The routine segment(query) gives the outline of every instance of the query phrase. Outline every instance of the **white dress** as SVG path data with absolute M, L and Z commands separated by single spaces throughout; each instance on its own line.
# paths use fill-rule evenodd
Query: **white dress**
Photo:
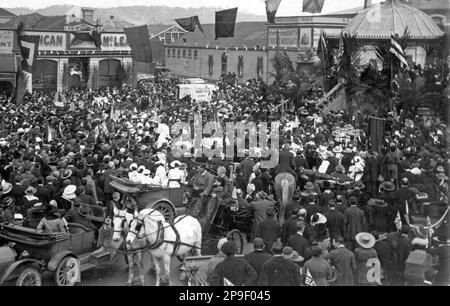
M 133 172 L 129 172 L 128 175 L 130 181 L 137 183 L 139 183 L 138 176 L 138 175 L 137 171 L 131 171 Z
M 169 184 L 169 188 L 180 188 L 181 186 L 180 182 L 183 183 L 185 182 L 185 172 L 177 168 L 173 168 L 175 169 L 171 169 L 168 174 Z M 172 180 L 180 180 L 178 181 L 170 181 Z
M 163 187 L 167 186 L 168 180 L 165 167 L 164 165 L 160 165 L 157 169 L 155 174 L 154 181 L 155 185 L 159 185 Z

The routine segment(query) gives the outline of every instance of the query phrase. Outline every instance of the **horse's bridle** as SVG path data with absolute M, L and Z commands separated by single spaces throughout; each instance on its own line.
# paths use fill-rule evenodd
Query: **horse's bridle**
M 130 228 L 128 232 L 133 234 L 137 237 L 134 239 L 142 239 L 147 237 L 155 233 L 159 234 L 157 235 L 158 237 L 161 230 L 160 225 L 161 221 L 159 220 L 151 219 L 154 221 L 158 223 L 158 230 L 155 232 L 151 232 L 153 233 L 146 234 L 140 237 L 139 234 L 139 233 L 143 227 L 145 230 L 145 225 L 144 218 L 146 217 L 150 217 L 153 213 L 157 211 L 158 210 L 152 210 L 151 212 L 143 216 L 141 220 L 138 215 L 138 217 L 133 217 L 133 219 L 132 221 L 136 220 L 137 224 L 134 228 L 138 230 L 136 231 L 134 231 Z M 136 228 L 140 227 L 139 228 L 139 229 Z M 131 221 L 130 224 L 131 226 Z

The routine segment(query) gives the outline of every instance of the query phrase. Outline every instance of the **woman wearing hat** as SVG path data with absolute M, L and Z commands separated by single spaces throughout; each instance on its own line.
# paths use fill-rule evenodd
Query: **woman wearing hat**
M 50 205 L 45 208 L 44 213 L 44 217 L 40 222 L 37 227 L 37 230 L 42 231 L 51 232 L 49 233 L 56 232 L 61 232 L 66 233 L 68 232 L 63 221 L 61 220 L 59 215 L 57 213 L 57 208 L 52 205 Z
M 377 253 L 375 249 L 373 248 L 375 244 L 375 238 L 372 234 L 365 232 L 359 232 L 355 237 L 356 242 L 358 245 L 354 252 L 355 256 L 357 269 L 356 278 L 356 283 L 363 286 L 374 285 L 376 284 L 372 282 L 367 278 L 367 275 L 372 266 L 367 264 L 369 260 L 374 258 L 378 259 Z
M 22 199 L 21 205 L 23 214 L 26 215 L 27 210 L 31 208 L 35 204 L 41 201 L 35 196 L 35 195 L 37 191 L 36 188 L 32 187 L 33 186 L 28 186 L 25 190 L 25 194 Z
M 68 211 L 72 208 L 73 200 L 77 197 L 76 194 L 76 189 L 77 189 L 75 185 L 69 185 L 64 188 L 63 194 L 59 197 L 57 199 L 58 204 L 58 208 L 67 210 Z
M 14 221 L 14 200 L 12 197 L 8 196 L 1 199 L 0 204 L 0 222 L 3 222 Z
M 169 188 L 179 188 L 182 186 L 179 184 L 184 184 L 186 180 L 185 173 L 180 168 L 181 164 L 182 163 L 177 160 L 174 161 L 170 163 L 171 168 L 168 173 L 167 175 L 169 182 Z

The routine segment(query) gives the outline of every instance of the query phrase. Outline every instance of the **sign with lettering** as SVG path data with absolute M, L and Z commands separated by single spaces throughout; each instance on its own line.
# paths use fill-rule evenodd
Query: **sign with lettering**
M 0 31 L 0 53 L 10 53 L 13 51 L 14 43 L 13 35 L 13 31 Z
M 39 32 L 29 31 L 24 33 L 27 35 L 40 36 L 39 45 L 39 51 L 62 51 L 66 50 L 66 33 L 48 32 Z
M 117 34 L 113 33 L 105 33 L 101 35 L 102 46 L 101 48 L 102 50 L 115 51 L 130 51 L 131 49 L 127 41 L 126 36 L 124 33 Z
M 286 47 L 291 48 L 296 48 L 298 45 L 298 28 L 271 28 L 269 29 L 268 38 L 268 43 L 270 47 L 277 47 L 277 32 L 278 30 L 279 42 L 279 47 L 282 48 Z

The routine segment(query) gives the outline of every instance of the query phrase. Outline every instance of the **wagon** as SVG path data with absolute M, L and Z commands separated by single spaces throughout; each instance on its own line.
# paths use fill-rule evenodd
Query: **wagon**
M 109 244 L 112 236 L 112 229 L 104 228 L 100 229 L 97 236 L 95 231 L 80 224 L 68 223 L 69 233 L 47 233 L 22 226 L 16 223 L 1 223 L 0 228 L 0 238 L 8 244 L 1 247 L 0 251 L 3 261 L 0 262 L 0 284 L 16 280 L 16 285 L 25 286 L 41 286 L 41 273 L 48 271 L 53 273 L 55 282 L 59 286 L 72 286 L 81 281 L 81 272 L 110 261 L 116 253 Z
M 244 237 L 240 230 L 235 227 L 231 219 L 223 219 L 224 211 L 229 211 L 229 205 L 223 201 L 218 197 L 210 197 L 208 205 L 208 211 L 200 216 L 198 209 L 198 198 L 192 198 L 193 188 L 191 185 L 183 185 L 179 188 L 167 188 L 159 186 L 145 185 L 133 182 L 125 178 L 121 178 L 116 176 L 112 176 L 111 186 L 123 195 L 122 201 L 129 201 L 137 206 L 139 210 L 147 208 L 152 208 L 161 212 L 168 222 L 173 222 L 176 216 L 186 214 L 196 217 L 199 221 L 202 227 L 203 238 L 202 245 L 202 254 L 215 254 L 217 242 L 221 237 L 225 237 L 235 242 L 241 254 L 244 246 Z

